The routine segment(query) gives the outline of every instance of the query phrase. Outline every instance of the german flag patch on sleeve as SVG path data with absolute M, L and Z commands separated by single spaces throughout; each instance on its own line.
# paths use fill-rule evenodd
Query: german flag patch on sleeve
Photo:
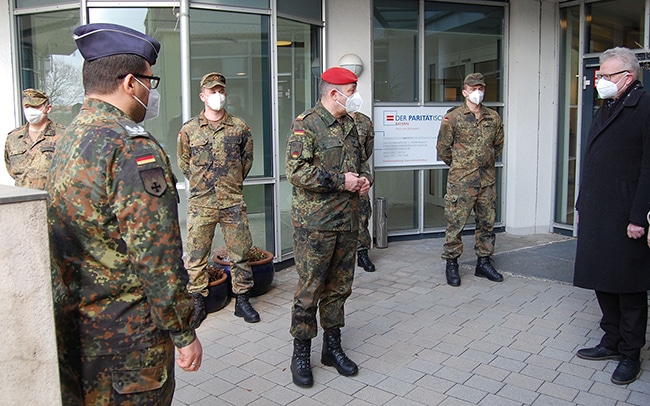
M 157 162 L 156 161 L 155 156 L 151 154 L 147 154 L 149 155 L 140 156 L 136 157 L 136 162 L 138 166 L 138 167 L 144 165 Z

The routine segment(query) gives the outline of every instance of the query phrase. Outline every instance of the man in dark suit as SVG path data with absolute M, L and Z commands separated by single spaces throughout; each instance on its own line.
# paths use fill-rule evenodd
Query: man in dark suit
M 645 344 L 648 310 L 647 291 L 650 287 L 650 251 L 644 238 L 648 224 L 646 216 L 650 210 L 650 97 L 638 80 L 641 70 L 635 54 L 630 49 L 617 47 L 606 51 L 600 57 L 600 70 L 596 87 L 600 98 L 606 101 L 595 114 L 589 133 L 583 164 L 580 190 L 576 208 L 579 213 L 579 227 L 574 279 L 575 286 L 594 290 L 603 315 L 599 326 L 605 333 L 597 346 L 578 350 L 577 357 L 590 360 L 616 359 L 620 361 L 611 378 L 612 383 L 621 385 L 634 382 L 640 370 L 640 350 Z

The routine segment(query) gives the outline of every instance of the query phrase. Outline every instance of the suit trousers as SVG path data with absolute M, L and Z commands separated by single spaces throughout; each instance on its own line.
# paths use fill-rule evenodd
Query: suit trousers
M 640 350 L 645 345 L 648 311 L 648 296 L 647 291 L 631 293 L 612 293 L 596 291 L 597 299 L 603 314 L 600 324 L 601 328 L 605 333 L 601 340 L 600 345 L 611 350 L 616 350 L 621 354 L 636 361 L 640 360 Z

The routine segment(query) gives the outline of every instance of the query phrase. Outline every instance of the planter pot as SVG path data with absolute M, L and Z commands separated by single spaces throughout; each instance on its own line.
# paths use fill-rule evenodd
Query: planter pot
M 251 297 L 259 296 L 267 292 L 271 287 L 274 277 L 273 253 L 263 250 L 265 256 L 262 260 L 249 262 L 253 275 L 254 286 L 251 289 L 249 293 Z M 227 281 L 229 293 L 234 296 L 232 288 L 231 263 L 218 258 L 215 253 L 212 258 L 215 263 L 222 268 L 227 276 Z
M 207 313 L 212 313 L 221 309 L 227 305 L 230 299 L 229 290 L 230 292 L 230 288 L 228 281 L 229 276 L 225 273 L 224 273 L 221 278 L 215 281 L 211 281 L 208 285 L 208 295 L 205 299 L 205 305 Z

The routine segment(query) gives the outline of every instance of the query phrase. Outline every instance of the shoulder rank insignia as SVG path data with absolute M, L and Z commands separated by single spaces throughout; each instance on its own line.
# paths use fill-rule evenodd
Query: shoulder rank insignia
M 141 126 L 137 125 L 133 126 L 129 125 L 125 125 L 124 127 L 129 134 L 129 135 L 133 136 L 137 136 L 146 135 L 148 134 L 146 130 Z
M 163 195 L 167 188 L 167 184 L 165 179 L 163 167 L 154 168 L 140 171 L 140 177 L 143 183 L 145 190 L 150 194 L 154 196 L 159 197 Z
M 302 142 L 298 141 L 292 141 L 290 144 L 290 155 L 292 159 L 296 159 L 300 157 L 302 152 L 303 146 Z

